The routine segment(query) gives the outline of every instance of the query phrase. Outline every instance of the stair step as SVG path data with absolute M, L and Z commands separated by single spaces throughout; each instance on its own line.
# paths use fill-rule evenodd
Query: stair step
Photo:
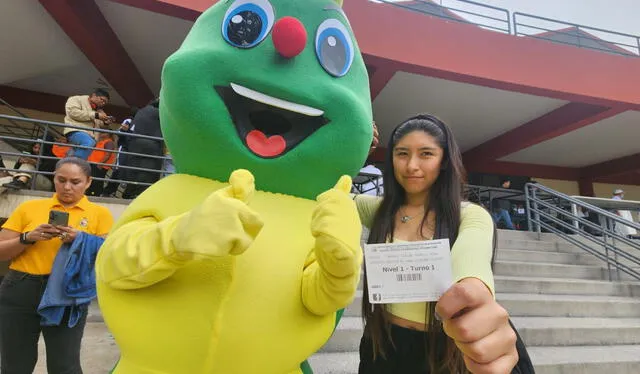
M 524 231 L 512 230 L 499 229 L 497 236 L 499 240 L 529 240 L 554 242 L 558 242 L 563 241 L 560 237 L 554 234 L 550 233 L 540 233 Z
M 550 295 L 532 294 L 498 293 L 497 298 L 498 302 L 507 309 L 512 316 L 538 317 L 591 317 L 598 318 L 602 317 L 633 318 L 640 317 L 640 300 L 628 297 L 593 295 Z M 353 303 L 345 309 L 345 317 L 360 317 L 361 311 L 362 293 L 358 292 Z
M 528 349 L 536 370 L 536 374 L 600 374 L 604 373 L 627 374 L 640 373 L 640 345 L 614 345 L 610 346 L 581 346 L 559 347 L 532 347 Z
M 312 369 L 314 374 L 353 374 L 358 372 L 359 358 L 359 354 L 356 352 L 320 352 L 309 358 L 308 361 Z
M 495 261 L 494 273 L 497 275 L 514 276 L 537 277 L 569 278 L 576 279 L 589 279 L 602 280 L 606 279 L 602 266 L 584 265 L 577 265 L 557 264 L 530 262 L 502 261 Z
M 578 318 L 556 317 L 513 317 L 512 320 L 521 335 L 527 346 L 590 346 L 622 344 L 640 344 L 640 318 Z
M 507 276 L 495 275 L 495 288 L 497 293 L 519 293 L 542 294 L 571 295 L 597 295 L 620 296 L 640 296 L 640 284 L 604 281 L 600 280 L 567 279 L 557 278 L 547 278 Z
M 591 345 L 640 344 L 640 318 L 628 319 L 602 318 L 534 317 L 516 317 L 511 318 L 527 346 L 558 346 Z M 357 352 L 363 329 L 362 319 L 358 317 L 346 317 L 341 320 L 332 337 L 322 348 L 320 352 Z
M 497 299 L 500 304 L 508 310 L 511 316 L 522 316 L 533 317 L 537 316 L 562 317 L 605 317 L 628 318 L 640 317 L 640 299 L 612 296 L 584 295 L 550 295 L 528 294 L 514 294 L 505 293 L 497 295 Z
M 533 250 L 553 252 L 576 253 L 581 253 L 583 250 L 566 241 L 559 242 L 551 241 L 527 240 L 521 240 L 505 239 L 498 237 L 497 246 L 498 250 L 508 249 L 525 250 Z
M 506 249 L 502 249 L 497 251 L 496 260 L 501 261 L 531 262 L 561 264 L 588 265 L 594 265 L 603 266 L 604 262 L 596 257 L 589 254 L 557 252 L 532 250 Z
M 537 374 L 600 374 L 604 373 L 627 374 L 635 374 L 640 372 L 640 345 L 617 345 L 600 347 L 582 346 L 560 347 L 529 347 L 528 349 Z M 309 362 L 316 374 L 350 374 L 357 373 L 359 358 L 358 352 L 320 352 L 310 358 Z

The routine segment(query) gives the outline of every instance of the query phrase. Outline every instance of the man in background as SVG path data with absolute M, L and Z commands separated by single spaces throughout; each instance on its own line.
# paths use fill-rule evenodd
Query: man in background
M 615 231 L 624 236 L 635 236 L 638 232 L 633 228 L 622 224 L 616 223 L 615 226 Z M 634 222 L 633 217 L 631 212 L 627 210 L 618 210 L 613 212 L 625 220 L 632 222 Z M 620 189 L 614 189 L 612 199 L 615 200 L 624 200 L 624 190 Z
M 144 138 L 135 137 L 131 137 L 127 142 L 127 151 L 140 155 L 127 155 L 126 160 L 120 162 L 120 165 L 138 168 L 139 169 L 123 169 L 121 177 L 124 180 L 138 183 L 128 183 L 123 195 L 124 199 L 134 199 L 148 187 L 147 183 L 152 184 L 159 180 L 163 166 L 164 147 L 162 141 Z M 159 114 L 159 107 L 160 103 L 159 99 L 154 99 L 146 106 L 138 110 L 134 116 L 131 129 L 134 134 L 149 136 L 160 138 L 162 137 Z M 146 157 L 142 155 L 153 156 L 158 157 Z M 140 169 L 147 169 L 147 171 L 139 170 Z
M 511 204 L 508 200 L 502 199 L 493 199 L 493 210 L 492 214 L 494 221 L 497 226 L 503 220 L 506 229 L 514 230 L 515 229 L 513 225 L 511 217 L 509 212 L 511 208 Z M 510 189 L 511 185 L 511 181 L 508 179 L 503 179 L 500 183 L 500 187 L 504 189 Z
M 72 147 L 67 154 L 67 156 L 72 156 L 87 160 L 93 149 L 96 143 L 94 128 L 103 128 L 114 122 L 115 119 L 104 112 L 103 108 L 109 103 L 110 95 L 106 90 L 99 88 L 89 95 L 82 95 L 69 97 L 65 105 L 65 114 L 64 123 L 70 125 L 80 127 L 79 129 L 68 127 L 64 129 L 64 134 Z

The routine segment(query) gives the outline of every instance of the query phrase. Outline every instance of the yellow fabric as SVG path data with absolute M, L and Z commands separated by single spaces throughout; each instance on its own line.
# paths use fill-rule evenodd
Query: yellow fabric
M 107 234 L 113 225 L 113 218 L 109 210 L 105 207 L 92 203 L 84 196 L 74 207 L 64 209 L 55 195 L 51 198 L 30 200 L 23 203 L 14 211 L 2 227 L 20 233 L 34 230 L 41 224 L 47 223 L 50 209 L 69 212 L 69 226 L 81 231 L 100 236 Z M 39 241 L 28 247 L 18 256 L 11 261 L 10 269 L 37 275 L 50 274 L 55 257 L 62 243 L 58 237 L 47 241 Z
M 238 176 L 230 192 L 228 184 L 188 175 L 174 174 L 153 185 L 133 202 L 123 214 L 99 252 L 97 261 L 98 297 L 104 317 L 123 355 L 114 373 L 125 374 L 271 373 L 275 374 L 300 373 L 299 365 L 329 339 L 335 322 L 335 312 L 351 303 L 355 293 L 362 259 L 359 244 L 360 229 L 355 205 L 346 193 L 332 190 L 319 197 L 320 202 L 258 191 L 243 204 L 229 196 L 252 195 L 244 178 L 253 178 L 247 173 Z M 262 229 L 247 250 L 242 252 L 249 239 L 241 228 L 248 224 L 252 233 L 262 223 Z
M 493 252 L 493 222 L 489 213 L 480 206 L 466 202 L 462 204 L 461 217 L 461 222 L 457 239 L 451 251 L 453 280 L 457 282 L 463 279 L 472 277 L 477 278 L 484 282 L 491 292 L 495 296 L 493 274 L 491 268 L 491 259 Z M 385 309 L 395 316 L 420 323 L 424 323 L 427 316 L 427 303 L 395 303 L 385 305 Z M 375 213 L 379 206 L 381 198 L 359 194 L 355 199 L 357 208 L 363 223 L 367 227 L 371 226 Z M 394 242 L 401 242 L 399 239 Z

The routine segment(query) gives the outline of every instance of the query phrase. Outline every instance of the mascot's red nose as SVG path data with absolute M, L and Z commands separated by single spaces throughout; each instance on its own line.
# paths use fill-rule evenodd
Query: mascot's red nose
M 292 58 L 300 54 L 304 50 L 307 40 L 307 33 L 301 21 L 294 17 L 286 16 L 277 21 L 274 26 L 272 32 L 272 39 L 276 49 L 280 55 L 286 58 Z

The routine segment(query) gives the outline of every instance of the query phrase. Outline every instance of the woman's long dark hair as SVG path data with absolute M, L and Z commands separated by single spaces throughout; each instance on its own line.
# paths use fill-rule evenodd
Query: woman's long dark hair
M 430 189 L 428 200 L 425 203 L 425 213 L 421 226 L 421 234 L 426 226 L 428 214 L 435 215 L 434 239 L 449 238 L 450 244 L 455 243 L 460 225 L 462 194 L 466 176 L 460 151 L 451 131 L 447 125 L 433 115 L 423 114 L 409 119 L 398 125 L 392 133 L 388 145 L 383 174 L 384 196 L 371 226 L 368 243 L 379 243 L 392 242 L 395 225 L 395 217 L 401 205 L 405 204 L 406 195 L 403 188 L 396 179 L 393 164 L 393 150 L 401 138 L 414 131 L 422 131 L 434 138 L 443 151 L 443 155 L 440 174 Z M 445 335 L 440 322 L 435 319 L 435 303 L 428 303 L 427 314 L 424 319 L 428 329 L 425 339 L 429 339 L 427 346 L 427 361 L 432 373 L 467 373 L 461 354 L 452 340 Z M 390 328 L 382 304 L 370 304 L 366 290 L 363 294 L 362 314 L 365 322 L 365 333 L 372 341 L 374 349 L 374 360 L 377 355 L 385 357 L 384 347 L 386 339 L 391 339 Z M 446 340 L 446 349 L 436 346 Z M 363 289 L 367 289 L 366 268 Z

